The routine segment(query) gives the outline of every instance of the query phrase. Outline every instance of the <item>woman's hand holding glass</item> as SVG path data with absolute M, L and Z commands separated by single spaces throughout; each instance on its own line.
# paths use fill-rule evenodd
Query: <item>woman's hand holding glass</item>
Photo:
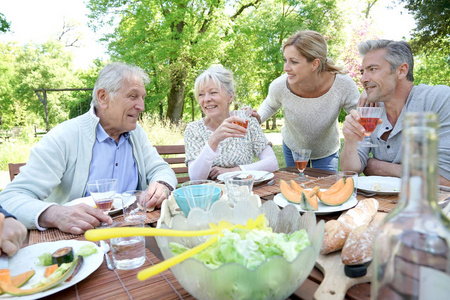
M 234 123 L 239 121 L 242 122 L 243 120 L 242 118 L 235 116 L 231 116 L 223 121 L 219 127 L 212 134 L 209 139 L 209 144 L 213 151 L 217 151 L 216 150 L 220 142 L 228 138 L 240 138 L 244 137 L 247 132 L 247 129 L 241 126 Z

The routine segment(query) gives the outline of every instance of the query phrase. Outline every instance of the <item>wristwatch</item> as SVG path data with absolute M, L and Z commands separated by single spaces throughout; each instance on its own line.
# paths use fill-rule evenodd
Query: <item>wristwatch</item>
M 174 189 L 171 185 L 164 181 L 163 181 L 157 180 L 159 181 L 155 181 L 166 186 L 169 190 L 169 191 L 173 191 Z

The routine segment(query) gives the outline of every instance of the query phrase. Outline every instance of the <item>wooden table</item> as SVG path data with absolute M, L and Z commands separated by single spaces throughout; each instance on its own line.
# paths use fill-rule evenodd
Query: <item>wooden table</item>
M 125 299 L 194 299 L 188 292 L 184 290 L 175 278 L 172 272 L 168 270 L 159 275 L 154 276 L 142 282 L 137 279 L 136 275 L 139 271 L 159 262 L 162 258 L 161 254 L 153 237 L 147 237 L 146 242 L 146 261 L 143 266 L 135 270 L 126 271 L 120 270 L 111 271 L 106 268 L 105 262 L 89 276 L 79 283 L 62 291 L 42 299 L 112 299 L 116 300 Z M 254 191 L 264 201 L 270 201 L 279 191 L 279 179 L 291 180 L 299 175 L 295 167 L 281 169 L 275 172 L 275 184 L 271 186 L 264 186 Z M 325 276 L 315 267 L 307 279 L 289 299 L 313 299 L 314 294 Z M 51 229 L 43 232 L 31 229 L 29 237 L 29 244 L 66 239 L 85 240 L 83 235 L 76 236 L 63 233 L 55 229 Z M 313 188 L 316 184 L 326 189 L 335 182 L 334 172 L 308 168 L 304 172 L 310 179 L 304 186 Z M 346 294 L 345 299 L 370 299 L 370 283 L 363 283 L 350 288 Z M 398 196 L 376 197 L 380 204 L 380 213 L 387 213 L 395 206 Z M 147 223 L 154 226 L 160 215 L 159 210 L 148 214 Z M 334 213 L 323 217 L 322 219 L 336 219 L 341 213 Z M 365 198 L 358 195 L 358 201 Z

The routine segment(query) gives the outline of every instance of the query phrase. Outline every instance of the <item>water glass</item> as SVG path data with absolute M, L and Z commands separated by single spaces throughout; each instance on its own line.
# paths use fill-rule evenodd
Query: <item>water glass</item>
M 110 240 L 112 255 L 114 264 L 116 269 L 124 270 L 128 270 L 135 269 L 141 266 L 145 263 L 145 241 L 144 236 L 135 236 L 131 237 L 123 237 L 111 238 Z M 126 222 L 119 225 L 121 227 L 144 227 L 144 223 L 134 223 Z
M 147 215 L 146 216 L 147 211 L 146 204 L 146 192 L 141 190 L 130 190 L 132 191 L 127 191 L 121 194 L 122 205 L 124 218 L 125 222 L 145 222 Z
M 347 179 L 348 178 L 353 178 L 354 186 L 354 190 L 352 196 L 356 198 L 357 194 L 357 187 L 358 177 L 358 173 L 353 171 L 341 171 L 337 173 L 337 181 L 343 178 L 345 182 Z
M 199 207 L 203 210 L 208 211 L 211 205 L 213 196 L 215 189 L 215 182 L 211 180 L 192 180 L 194 181 L 189 181 L 182 184 L 181 186 L 187 202 L 191 210 L 195 207 Z
M 235 175 L 230 175 L 224 176 L 224 180 L 227 192 L 229 203 L 233 206 L 240 201 L 248 200 L 250 197 L 252 192 L 254 180 L 254 175 L 247 173 L 239 173 L 239 175 L 233 174 Z

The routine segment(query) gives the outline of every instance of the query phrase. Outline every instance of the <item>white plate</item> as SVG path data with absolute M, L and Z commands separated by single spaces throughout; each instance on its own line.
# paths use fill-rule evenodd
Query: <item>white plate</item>
M 219 180 L 223 180 L 225 176 L 232 175 L 238 175 L 242 173 L 248 173 L 252 174 L 255 178 L 258 178 L 266 174 L 262 179 L 254 182 L 254 184 L 256 184 L 273 178 L 275 174 L 271 173 L 267 173 L 266 171 L 262 171 L 250 170 L 248 171 L 239 171 L 224 173 L 218 176 L 217 179 Z
M 64 206 L 72 206 L 83 203 L 88 205 L 94 207 L 96 206 L 94 201 L 91 196 L 87 196 L 89 197 L 84 197 L 76 199 L 73 200 L 64 204 Z M 109 214 L 112 214 L 121 210 L 122 210 L 122 201 L 120 197 L 115 197 L 114 200 L 113 204 L 114 208 L 113 210 L 109 211 Z
M 370 193 L 375 193 L 381 195 L 394 195 L 399 193 L 401 188 L 401 179 L 396 177 L 371 176 L 362 176 L 358 177 L 357 188 L 362 191 Z M 379 189 L 376 188 L 376 185 L 379 185 Z
M 350 209 L 351 208 L 355 206 L 358 202 L 356 198 L 352 196 L 350 199 L 341 205 L 337 206 L 329 206 L 324 204 L 319 200 L 318 206 L 318 210 L 313 212 L 317 215 L 323 215 L 341 211 Z M 294 205 L 300 212 L 307 212 L 301 208 L 300 204 L 297 204 L 287 201 L 285 197 L 280 193 L 276 195 L 275 196 L 273 200 L 276 204 L 282 207 L 284 207 L 290 204 Z
M 26 296 L 15 297 L 11 295 L 5 294 L 1 295 L 0 299 L 17 299 L 24 300 L 37 299 L 54 294 L 78 283 L 87 277 L 97 269 L 103 263 L 103 253 L 101 249 L 92 242 L 71 240 L 65 240 L 61 241 L 40 243 L 28 246 L 21 249 L 12 257 L 9 260 L 9 268 L 11 271 L 11 275 L 17 275 L 34 268 L 36 273 L 25 285 L 20 288 L 27 289 L 31 288 L 31 285 L 42 280 L 46 267 L 44 266 L 36 266 L 39 260 L 38 257 L 44 253 L 48 252 L 52 253 L 57 250 L 63 247 L 72 247 L 75 255 L 80 248 L 87 244 L 94 244 L 97 248 L 97 253 L 92 254 L 84 258 L 84 261 L 82 266 L 78 273 L 68 282 L 64 282 L 56 287 L 46 291 Z

